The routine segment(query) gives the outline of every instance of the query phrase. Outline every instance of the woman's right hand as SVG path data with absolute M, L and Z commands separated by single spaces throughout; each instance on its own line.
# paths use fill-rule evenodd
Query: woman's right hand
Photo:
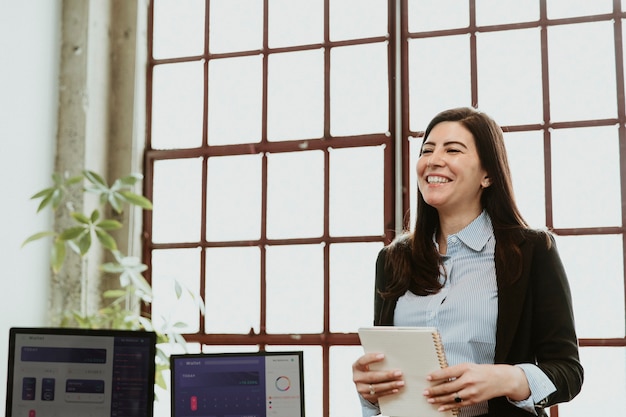
M 365 399 L 374 404 L 378 403 L 378 398 L 383 396 L 397 393 L 404 385 L 404 381 L 402 378 L 402 372 L 398 370 L 370 370 L 370 365 L 373 363 L 384 361 L 384 354 L 380 353 L 367 353 L 357 359 L 352 365 L 353 381 L 359 394 Z

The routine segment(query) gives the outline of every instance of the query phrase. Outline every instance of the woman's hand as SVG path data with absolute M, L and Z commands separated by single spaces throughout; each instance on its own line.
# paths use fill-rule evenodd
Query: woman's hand
M 404 386 L 404 382 L 402 378 L 402 372 L 398 370 L 370 370 L 370 364 L 384 360 L 384 354 L 380 353 L 369 353 L 360 357 L 352 366 L 353 380 L 357 390 L 362 397 L 374 404 L 378 402 L 379 397 L 392 394 L 399 392 L 399 389 Z
M 480 365 L 468 363 L 464 363 L 439 370 L 428 375 L 427 379 L 435 385 L 423 392 L 429 403 L 439 405 L 439 411 L 444 411 L 478 403 L 497 397 L 505 396 L 514 401 L 521 401 L 527 399 L 530 395 L 530 390 L 525 374 L 521 368 L 510 365 Z

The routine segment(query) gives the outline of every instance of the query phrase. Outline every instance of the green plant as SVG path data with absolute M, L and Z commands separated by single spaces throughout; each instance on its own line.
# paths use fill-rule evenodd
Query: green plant
M 119 283 L 115 288 L 102 291 L 102 303 L 94 312 L 84 306 L 68 313 L 61 321 L 61 325 L 67 327 L 128 329 L 153 331 L 157 333 L 156 386 L 166 387 L 162 371 L 169 367 L 169 357 L 163 348 L 163 344 L 178 344 L 186 350 L 185 341 L 178 330 L 186 325 L 180 322 L 170 323 L 164 316 L 160 328 L 155 328 L 151 316 L 146 313 L 146 307 L 153 302 L 152 287 L 142 274 L 148 268 L 138 257 L 124 255 L 119 249 L 114 232 L 123 228 L 122 215 L 125 208 L 134 206 L 146 210 L 153 209 L 150 200 L 132 190 L 143 177 L 135 173 L 117 179 L 110 185 L 96 172 L 85 170 L 80 175 L 70 176 L 56 173 L 52 175 L 53 185 L 36 193 L 31 199 L 40 200 L 37 212 L 49 209 L 56 213 L 64 209 L 70 220 L 68 225 L 56 224 L 54 229 L 33 234 L 25 240 L 22 246 L 43 238 L 52 238 L 50 261 L 52 273 L 58 275 L 67 258 L 68 250 L 75 252 L 84 264 L 82 270 L 84 275 L 89 252 L 103 249 L 111 254 L 108 260 L 98 266 L 104 277 L 119 277 Z M 178 300 L 186 292 L 190 294 L 203 315 L 204 305 L 199 296 L 183 286 L 178 281 L 173 280 L 174 291 Z M 97 197 L 96 207 L 88 213 L 79 210 L 89 193 Z

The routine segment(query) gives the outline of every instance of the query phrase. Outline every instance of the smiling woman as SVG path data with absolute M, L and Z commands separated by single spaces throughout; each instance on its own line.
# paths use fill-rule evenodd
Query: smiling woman
M 472 108 L 458 108 L 440 112 L 426 128 L 418 164 L 418 208 L 415 228 L 398 236 L 379 253 L 376 269 L 375 325 L 386 325 L 436 328 L 441 335 L 449 367 L 423 376 L 434 384 L 424 392 L 424 400 L 442 411 L 458 409 L 461 417 L 508 415 L 513 416 L 545 415 L 544 407 L 571 400 L 580 392 L 584 373 L 579 358 L 569 284 L 552 236 L 548 232 L 529 229 L 514 202 L 502 131 L 489 116 Z M 353 365 L 353 378 L 363 404 L 363 416 L 378 415 L 378 398 L 401 393 L 405 385 L 401 370 L 384 368 L 384 352 L 372 352 L 361 356 Z M 370 370 L 370 366 L 382 361 L 383 370 Z

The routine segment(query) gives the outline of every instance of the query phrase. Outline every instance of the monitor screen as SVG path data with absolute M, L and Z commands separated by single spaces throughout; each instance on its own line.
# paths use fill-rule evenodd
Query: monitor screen
M 7 390 L 6 417 L 20 416 L 33 417 L 122 417 L 151 417 L 153 412 L 156 334 L 152 332 L 134 331 L 55 328 L 10 328 L 7 376 Z
M 291 352 L 268 352 L 172 355 L 170 359 L 171 371 L 171 417 L 201 416 L 222 417 L 240 416 L 253 417 L 304 417 L 303 353 L 299 351 Z

